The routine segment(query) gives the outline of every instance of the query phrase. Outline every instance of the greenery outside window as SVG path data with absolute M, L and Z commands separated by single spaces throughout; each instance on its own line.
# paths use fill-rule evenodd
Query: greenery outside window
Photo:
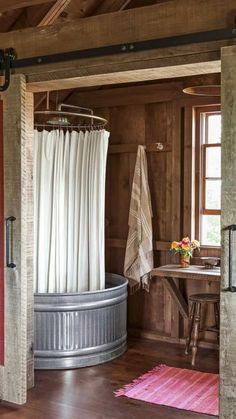
M 221 114 L 219 106 L 212 107 L 198 108 L 196 110 L 196 162 L 196 197 L 195 199 L 196 203 L 195 226 L 196 236 L 199 240 L 202 246 L 220 246 L 220 227 L 221 205 Z

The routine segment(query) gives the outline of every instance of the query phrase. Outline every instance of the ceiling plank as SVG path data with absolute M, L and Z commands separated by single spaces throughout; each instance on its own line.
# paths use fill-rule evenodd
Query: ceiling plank
M 50 9 L 39 23 L 38 26 L 45 26 L 53 24 L 60 15 L 66 8 L 71 2 L 71 0 L 57 0 L 56 2 Z
M 70 4 L 66 9 L 67 14 L 68 12 L 68 17 L 69 19 L 74 18 L 72 19 L 79 18 L 83 18 L 88 17 L 94 14 L 95 11 L 100 5 L 104 0 L 73 0 Z
M 52 0 L 1 0 L 0 3 L 0 13 L 6 12 L 12 10 L 19 9 L 32 6 L 38 5 L 46 3 L 48 3 Z
M 83 106 L 97 108 L 119 106 L 144 103 L 153 103 L 162 102 L 178 98 L 183 95 L 182 90 L 183 88 L 181 80 L 177 82 L 173 82 L 149 84 L 138 86 L 121 87 L 100 89 L 95 91 L 87 91 L 81 92 L 75 90 L 68 103 L 73 104 L 77 102 L 85 104 Z
M 54 23 L 58 17 L 64 10 L 67 7 L 71 0 L 57 0 L 56 3 L 51 1 L 43 5 L 26 8 L 20 11 L 21 13 L 8 29 L 11 31 L 29 27 L 42 26 L 46 26 Z M 7 31 L 2 31 L 5 32 Z
M 11 29 L 14 24 L 18 18 L 21 16 L 22 10 L 20 9 L 16 10 L 13 10 L 9 12 L 0 14 L 0 32 L 6 32 Z
M 34 109 L 37 110 L 44 101 L 46 101 L 47 94 L 45 93 L 35 93 L 34 98 Z
M 172 0 L 145 0 L 145 2 L 142 0 L 130 0 L 128 6 L 129 9 L 134 8 L 142 7 L 151 5 L 161 3 L 168 1 L 174 1 Z M 187 1 L 185 0 L 183 0 L 183 3 Z
M 95 10 L 95 14 L 97 15 L 99 14 L 103 14 L 118 11 L 120 11 L 127 7 L 131 0 L 103 0 L 99 7 Z
M 29 7 L 28 8 L 20 9 L 17 11 L 21 13 L 20 14 L 8 29 L 8 31 L 13 31 L 37 26 L 38 24 L 43 18 L 50 9 L 55 2 L 51 1 L 49 2 L 41 5 Z M 16 10 L 15 13 L 17 12 Z
M 81 91 L 80 89 L 74 90 L 68 101 L 69 104 L 82 103 L 87 107 L 99 108 L 108 107 L 129 105 L 138 104 L 163 102 L 181 98 L 188 100 L 193 97 L 191 95 L 187 95 L 181 90 L 186 86 L 199 85 L 220 84 L 220 73 L 214 73 L 205 75 L 190 77 L 183 79 L 175 79 L 172 81 L 162 81 L 146 83 L 141 85 L 130 85 L 123 87 L 122 85 L 109 88 L 107 86 L 96 90 L 91 90 L 87 89 Z

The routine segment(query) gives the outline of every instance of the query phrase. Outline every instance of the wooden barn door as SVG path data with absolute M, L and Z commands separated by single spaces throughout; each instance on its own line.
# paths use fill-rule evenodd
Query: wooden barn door
M 236 291 L 236 231 L 234 230 L 236 227 L 236 69 L 236 46 L 222 48 L 222 119 L 223 123 L 222 130 L 222 245 L 223 249 L 222 260 L 222 281 L 221 304 L 220 356 L 220 373 L 221 377 L 220 398 L 220 419 L 236 419 Z
M 33 354 L 32 350 L 33 330 L 33 294 L 32 283 L 33 261 L 33 210 L 32 187 L 33 109 L 33 103 L 32 94 L 26 92 L 26 85 L 24 76 L 11 76 L 10 88 L 5 92 L 0 94 L 0 399 L 17 404 L 22 404 L 26 402 L 27 388 L 33 386 Z

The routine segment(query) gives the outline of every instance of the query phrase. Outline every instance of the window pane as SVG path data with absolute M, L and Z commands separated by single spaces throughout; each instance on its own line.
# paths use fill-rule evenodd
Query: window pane
M 220 237 L 220 215 L 202 215 L 201 218 L 201 245 L 221 246 L 220 245 L 221 240 Z
M 221 208 L 221 180 L 206 180 L 205 200 L 205 208 L 208 209 L 215 209 L 220 210 Z
M 209 115 L 207 116 L 208 120 L 208 143 L 216 143 L 221 142 L 221 116 L 220 114 L 216 114 L 214 115 Z
M 221 147 L 207 147 L 206 150 L 206 177 L 221 177 Z

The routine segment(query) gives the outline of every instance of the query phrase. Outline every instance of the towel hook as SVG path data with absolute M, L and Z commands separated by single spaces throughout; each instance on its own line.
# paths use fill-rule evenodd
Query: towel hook
M 162 143 L 158 142 L 157 141 L 156 146 L 157 150 L 163 150 L 163 146 L 164 147 Z

